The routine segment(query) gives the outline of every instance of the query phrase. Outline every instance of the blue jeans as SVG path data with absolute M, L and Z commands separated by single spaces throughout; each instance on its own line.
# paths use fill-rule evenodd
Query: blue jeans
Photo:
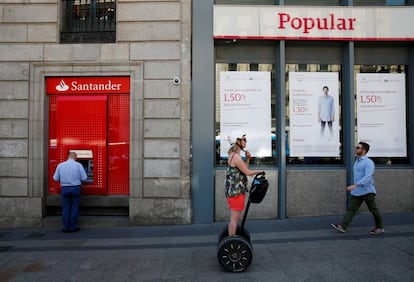
M 77 229 L 78 227 L 77 223 L 79 215 L 79 207 L 81 190 L 81 186 L 63 186 L 61 190 L 62 200 L 62 219 L 63 229 L 67 231 L 72 231 Z

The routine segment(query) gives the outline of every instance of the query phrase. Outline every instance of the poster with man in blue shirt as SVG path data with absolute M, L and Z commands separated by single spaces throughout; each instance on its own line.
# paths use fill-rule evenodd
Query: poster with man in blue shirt
M 87 175 L 84 168 L 80 163 L 76 161 L 77 157 L 76 152 L 69 152 L 67 161 L 63 162 L 58 165 L 52 179 L 60 182 L 62 199 L 62 221 L 63 227 L 62 232 L 67 233 L 80 231 L 77 223 L 79 215 L 79 207 L 81 191 L 81 186 L 82 182 L 87 180 Z
M 376 198 L 376 191 L 373 178 L 375 169 L 375 164 L 371 159 L 366 156 L 370 148 L 369 144 L 365 142 L 359 142 L 355 149 L 356 159 L 353 167 L 354 179 L 354 184 L 347 186 L 346 190 L 351 193 L 349 206 L 340 224 L 336 223 L 331 223 L 331 226 L 340 232 L 345 233 L 347 229 L 350 225 L 355 214 L 363 202 L 365 202 L 369 210 L 373 215 L 375 223 L 375 227 L 370 232 L 371 235 L 376 235 L 384 233 L 385 231 L 383 226 L 382 217 L 376 203 L 375 196 Z

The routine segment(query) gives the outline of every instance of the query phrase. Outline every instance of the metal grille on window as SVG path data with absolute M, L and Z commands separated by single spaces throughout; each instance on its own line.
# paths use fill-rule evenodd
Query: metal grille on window
M 62 18 L 61 43 L 108 43 L 115 42 L 116 8 L 116 0 L 62 0 Z

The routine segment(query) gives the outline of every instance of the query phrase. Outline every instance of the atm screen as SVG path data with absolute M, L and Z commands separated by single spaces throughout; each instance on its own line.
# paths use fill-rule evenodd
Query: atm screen
M 87 175 L 87 180 L 84 182 L 92 183 L 94 178 L 94 166 L 93 155 L 92 150 L 70 150 L 70 152 L 75 152 L 77 155 L 77 162 L 79 162 L 84 168 Z
M 93 183 L 93 177 L 94 176 L 93 171 L 94 163 L 93 165 L 93 160 L 79 159 L 76 160 L 80 163 L 81 163 L 84 168 L 87 175 L 87 180 L 85 182 Z

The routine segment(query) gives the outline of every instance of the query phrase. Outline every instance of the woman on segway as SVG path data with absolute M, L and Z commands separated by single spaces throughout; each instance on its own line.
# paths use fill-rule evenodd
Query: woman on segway
M 248 167 L 250 159 L 250 155 L 249 152 L 244 150 L 247 143 L 246 136 L 243 132 L 239 131 L 237 132 L 233 132 L 230 137 L 230 142 L 231 146 L 228 152 L 228 167 L 226 172 L 225 185 L 225 192 L 230 212 L 230 221 L 228 227 L 228 235 L 232 236 L 236 235 L 236 232 L 241 213 L 244 209 L 245 203 L 245 194 L 248 190 L 247 185 L 247 176 L 255 175 L 264 172 L 257 170 L 250 170 Z M 245 151 L 246 159 L 244 162 L 240 154 L 241 151 Z

